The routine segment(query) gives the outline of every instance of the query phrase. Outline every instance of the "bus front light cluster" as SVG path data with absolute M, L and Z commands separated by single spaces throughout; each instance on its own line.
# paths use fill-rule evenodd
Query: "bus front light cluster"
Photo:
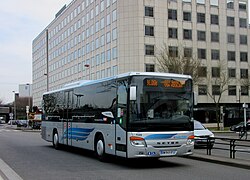
M 144 139 L 144 138 L 133 136 L 131 136 L 130 139 L 130 141 L 133 146 L 140 147 L 146 147 L 146 143 Z
M 190 135 L 192 136 L 189 136 L 187 141 L 187 145 L 193 145 L 194 143 L 194 135 Z

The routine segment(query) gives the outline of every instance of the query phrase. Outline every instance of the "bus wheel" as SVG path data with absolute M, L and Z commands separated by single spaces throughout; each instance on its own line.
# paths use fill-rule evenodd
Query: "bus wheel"
M 105 156 L 106 158 L 105 151 L 105 146 L 104 139 L 102 135 L 99 135 L 95 143 L 95 151 L 97 158 L 101 161 L 105 161 Z
M 59 137 L 57 132 L 56 130 L 53 134 L 53 146 L 55 149 L 59 149 Z

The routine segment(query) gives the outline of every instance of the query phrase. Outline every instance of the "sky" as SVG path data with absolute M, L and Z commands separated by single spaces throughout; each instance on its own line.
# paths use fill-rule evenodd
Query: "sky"
M 12 91 L 18 92 L 19 84 L 23 84 L 32 83 L 32 42 L 39 33 L 54 19 L 55 15 L 65 4 L 67 5 L 73 0 L 1 0 L 0 11 L 0 99 L 5 103 L 13 102 L 14 97 L 14 93 Z
M 13 91 L 18 92 L 19 84 L 23 84 L 32 83 L 32 42 L 35 37 L 54 19 L 55 15 L 65 4 L 67 5 L 73 0 L 1 0 L 0 13 L 0 82 L 0 99 L 5 103 L 13 102 L 14 96 Z

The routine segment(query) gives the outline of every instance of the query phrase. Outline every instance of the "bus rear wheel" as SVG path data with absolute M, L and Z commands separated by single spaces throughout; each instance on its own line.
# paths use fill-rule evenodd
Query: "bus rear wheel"
M 102 135 L 99 135 L 97 139 L 96 138 L 95 147 L 95 153 L 97 157 L 100 161 L 105 161 L 106 159 L 105 148 L 105 144 L 104 139 Z
M 59 149 L 59 137 L 57 131 L 54 131 L 53 136 L 53 146 L 55 149 Z

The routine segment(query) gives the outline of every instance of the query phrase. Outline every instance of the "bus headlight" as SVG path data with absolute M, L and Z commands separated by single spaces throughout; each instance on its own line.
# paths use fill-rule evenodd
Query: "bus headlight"
M 190 135 L 192 136 L 189 136 L 186 144 L 189 145 L 193 145 L 194 143 L 194 135 Z
M 133 136 L 131 136 L 130 139 L 130 141 L 133 146 L 142 147 L 146 147 L 146 143 L 144 139 L 144 138 Z

